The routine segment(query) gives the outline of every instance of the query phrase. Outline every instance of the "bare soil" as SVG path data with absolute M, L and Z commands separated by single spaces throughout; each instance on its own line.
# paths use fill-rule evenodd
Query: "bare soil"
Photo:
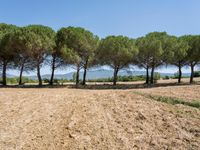
M 172 149 L 177 150 L 192 149 L 196 150 L 200 149 L 200 110 L 189 106 L 179 105 L 172 105 L 152 100 L 137 94 L 137 92 L 145 92 L 153 94 L 172 96 L 179 97 L 187 100 L 200 99 L 200 85 L 194 85 L 192 86 L 186 85 L 184 86 L 160 87 L 148 89 L 110 90 L 106 89 L 102 90 L 74 89 L 66 88 L 0 88 L 0 149 L 4 150 L 21 149 L 25 150 L 36 149 L 48 150 L 71 149 L 76 149 L 113 150 L 118 149 L 122 150 L 143 149 Z

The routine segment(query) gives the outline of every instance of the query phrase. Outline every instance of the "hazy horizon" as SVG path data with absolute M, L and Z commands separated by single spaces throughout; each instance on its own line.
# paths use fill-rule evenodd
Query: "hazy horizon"
M 178 68 L 174 66 L 170 65 L 167 66 L 169 67 L 163 66 L 159 67 L 154 71 L 161 73 L 168 73 L 173 74 L 177 72 L 178 70 Z M 75 72 L 77 71 L 71 67 L 66 67 L 64 68 L 55 70 L 55 75 L 68 74 L 66 73 Z M 51 74 L 51 71 L 50 66 L 46 66 L 45 68 L 41 68 L 41 75 L 47 75 Z M 102 67 L 94 67 L 89 69 L 90 71 L 94 70 L 105 69 L 110 70 L 114 70 L 108 66 L 104 66 Z M 18 71 L 20 70 L 9 70 L 8 69 L 7 74 L 18 76 L 20 72 Z M 131 68 L 127 68 L 122 70 L 140 71 L 144 71 L 146 70 L 141 68 L 135 67 Z M 27 73 L 28 72 L 24 72 L 23 75 L 26 76 L 37 76 L 36 71 L 34 71 Z M 183 74 L 185 73 L 189 73 L 191 72 L 189 67 L 186 66 L 182 68 L 182 72 Z M 200 67 L 196 65 L 195 70 L 199 70 Z M 48 71 L 48 72 L 46 71 L 47 69 Z M 82 69 L 81 71 L 83 71 Z

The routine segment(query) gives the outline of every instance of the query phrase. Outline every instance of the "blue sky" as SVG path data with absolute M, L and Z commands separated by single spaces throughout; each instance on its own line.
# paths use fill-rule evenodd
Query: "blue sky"
M 41 24 L 51 26 L 55 31 L 64 26 L 80 26 L 89 30 L 103 38 L 108 35 L 125 35 L 134 38 L 141 36 L 153 31 L 165 31 L 171 34 L 179 36 L 186 34 L 200 34 L 200 0 L 129 0 L 31 0 L 0 0 L 0 22 L 14 24 L 20 26 L 31 24 Z M 47 67 L 43 69 L 43 73 L 49 72 Z M 171 72 L 175 70 L 169 69 L 167 70 Z

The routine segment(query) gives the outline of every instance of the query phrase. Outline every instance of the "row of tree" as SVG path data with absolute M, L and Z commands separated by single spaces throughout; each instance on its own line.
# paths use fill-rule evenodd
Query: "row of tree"
M 172 64 L 178 67 L 179 73 L 179 77 L 178 82 L 181 83 L 182 72 L 181 70 L 183 66 L 188 65 L 191 69 L 190 83 L 193 83 L 194 68 L 200 61 L 200 35 L 188 35 L 180 37 L 177 37 L 169 35 L 165 32 L 153 32 L 137 39 L 133 39 L 123 36 L 109 36 L 103 39 L 101 39 L 89 31 L 79 27 L 70 27 L 62 28 L 56 32 L 49 27 L 41 25 L 31 25 L 23 27 L 1 23 L 0 26 L 0 67 L 2 71 L 2 84 L 6 86 L 6 70 L 11 68 L 20 69 L 20 77 L 19 84 L 22 84 L 22 75 L 24 71 L 31 71 L 36 70 L 39 83 L 39 85 L 42 85 L 42 79 L 40 73 L 41 66 L 47 63 L 51 66 L 52 73 L 51 75 L 50 84 L 53 85 L 55 69 L 68 65 L 73 65 L 76 69 L 76 85 L 79 85 L 79 73 L 82 68 L 84 71 L 82 84 L 85 85 L 85 81 L 88 68 L 98 65 L 108 65 L 113 68 L 114 72 L 113 79 L 113 84 L 116 85 L 117 79 L 117 75 L 120 69 L 126 68 L 130 65 L 136 65 L 142 68 L 146 69 L 146 84 L 154 84 L 154 73 L 156 68 L 162 65 Z

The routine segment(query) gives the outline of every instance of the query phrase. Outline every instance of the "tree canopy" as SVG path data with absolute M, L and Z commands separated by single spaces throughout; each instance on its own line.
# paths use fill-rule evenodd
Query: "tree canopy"
M 187 64 L 191 67 L 191 71 L 190 82 L 191 83 L 193 82 L 194 72 L 194 68 L 200 61 L 200 36 L 198 35 L 187 35 L 182 37 L 184 41 L 185 40 L 188 43 L 189 47 L 187 56 L 186 56 L 187 58 L 186 59 L 188 63 Z
M 42 85 L 42 81 L 40 73 L 40 68 L 44 61 L 47 54 L 51 52 L 55 46 L 55 36 L 56 34 L 54 30 L 49 27 L 40 25 L 30 25 L 26 27 L 31 33 L 32 31 L 32 38 L 34 38 L 34 42 L 32 43 L 31 44 L 32 49 L 32 53 L 31 55 L 36 65 L 35 67 L 37 70 L 37 74 L 39 82 L 39 85 Z
M 152 32 L 143 37 L 137 39 L 136 44 L 139 49 L 139 53 L 137 56 L 136 62 L 138 65 L 138 66 L 146 69 L 146 81 L 147 85 L 149 82 L 149 69 L 151 69 L 151 78 L 150 82 L 153 83 L 154 81 L 154 72 L 155 68 L 161 65 L 167 61 L 172 55 L 172 52 L 171 52 L 173 44 L 173 39 L 165 32 Z
M 107 37 L 101 41 L 97 52 L 97 56 L 99 60 L 100 64 L 104 65 L 108 65 L 114 69 L 114 71 L 113 84 L 115 85 L 117 81 L 117 74 L 119 70 L 128 66 L 133 60 L 136 56 L 138 52 L 138 50 L 136 46 L 135 45 L 135 41 L 132 39 L 127 38 L 129 37 L 119 36 L 109 36 Z
M 59 40 L 58 44 L 60 48 L 63 48 L 63 52 L 64 58 L 66 58 L 68 62 L 70 62 L 76 66 L 77 73 L 76 74 L 76 85 L 80 84 L 79 83 L 79 73 L 80 69 L 85 67 L 87 69 L 88 62 L 91 57 L 94 56 L 94 52 L 97 47 L 98 41 L 99 40 L 97 36 L 95 36 L 89 31 L 79 27 L 69 27 L 65 28 L 61 28 L 58 32 L 58 40 Z
M 80 27 L 64 27 L 56 32 L 51 27 L 40 25 L 30 25 L 23 27 L 18 27 L 10 24 L 0 23 L 0 70 L 2 73 L 2 84 L 6 86 L 6 73 L 7 69 L 12 68 L 19 69 L 20 71 L 19 84 L 22 84 L 22 75 L 23 71 L 31 71 L 36 70 L 39 83 L 39 85 L 42 85 L 42 80 L 40 70 L 43 64 L 51 66 L 51 77 L 49 81 L 49 85 L 53 85 L 54 79 L 54 71 L 59 67 L 64 66 L 63 68 L 68 65 L 75 67 L 76 71 L 76 85 L 79 85 L 79 74 L 83 69 L 83 78 L 82 85 L 85 85 L 86 81 L 87 70 L 93 66 L 98 66 L 105 65 L 109 66 L 114 70 L 113 79 L 113 84 L 116 85 L 118 73 L 121 69 L 127 68 L 131 65 L 133 65 L 146 69 L 146 84 L 154 84 L 154 72 L 158 67 L 169 64 L 178 67 L 178 82 L 181 83 L 182 73 L 182 67 L 187 66 L 191 67 L 190 83 L 193 83 L 193 81 L 195 66 L 200 63 L 200 35 L 187 35 L 179 37 L 169 35 L 165 32 L 152 32 L 142 37 L 134 39 L 124 36 L 108 36 L 105 38 L 101 39 L 88 30 Z
M 10 25 L 2 23 L 0 25 L 0 66 L 2 69 L 2 76 L 3 82 L 2 80 L 3 85 L 6 85 L 6 71 L 9 64 L 10 66 L 9 62 L 10 64 L 13 60 L 16 54 L 16 51 L 15 53 L 14 49 L 10 43 L 10 40 L 11 38 L 18 28 L 17 27 L 13 25 Z
M 179 71 L 178 72 L 178 83 L 182 82 L 181 81 L 182 74 L 182 70 L 181 70 L 184 65 L 186 65 L 187 62 L 186 59 L 188 52 L 189 47 L 188 43 L 184 40 L 183 39 L 182 37 L 176 38 L 178 37 L 173 37 L 173 48 L 171 50 L 173 54 L 172 57 L 169 57 L 168 60 L 169 63 L 178 67 Z

